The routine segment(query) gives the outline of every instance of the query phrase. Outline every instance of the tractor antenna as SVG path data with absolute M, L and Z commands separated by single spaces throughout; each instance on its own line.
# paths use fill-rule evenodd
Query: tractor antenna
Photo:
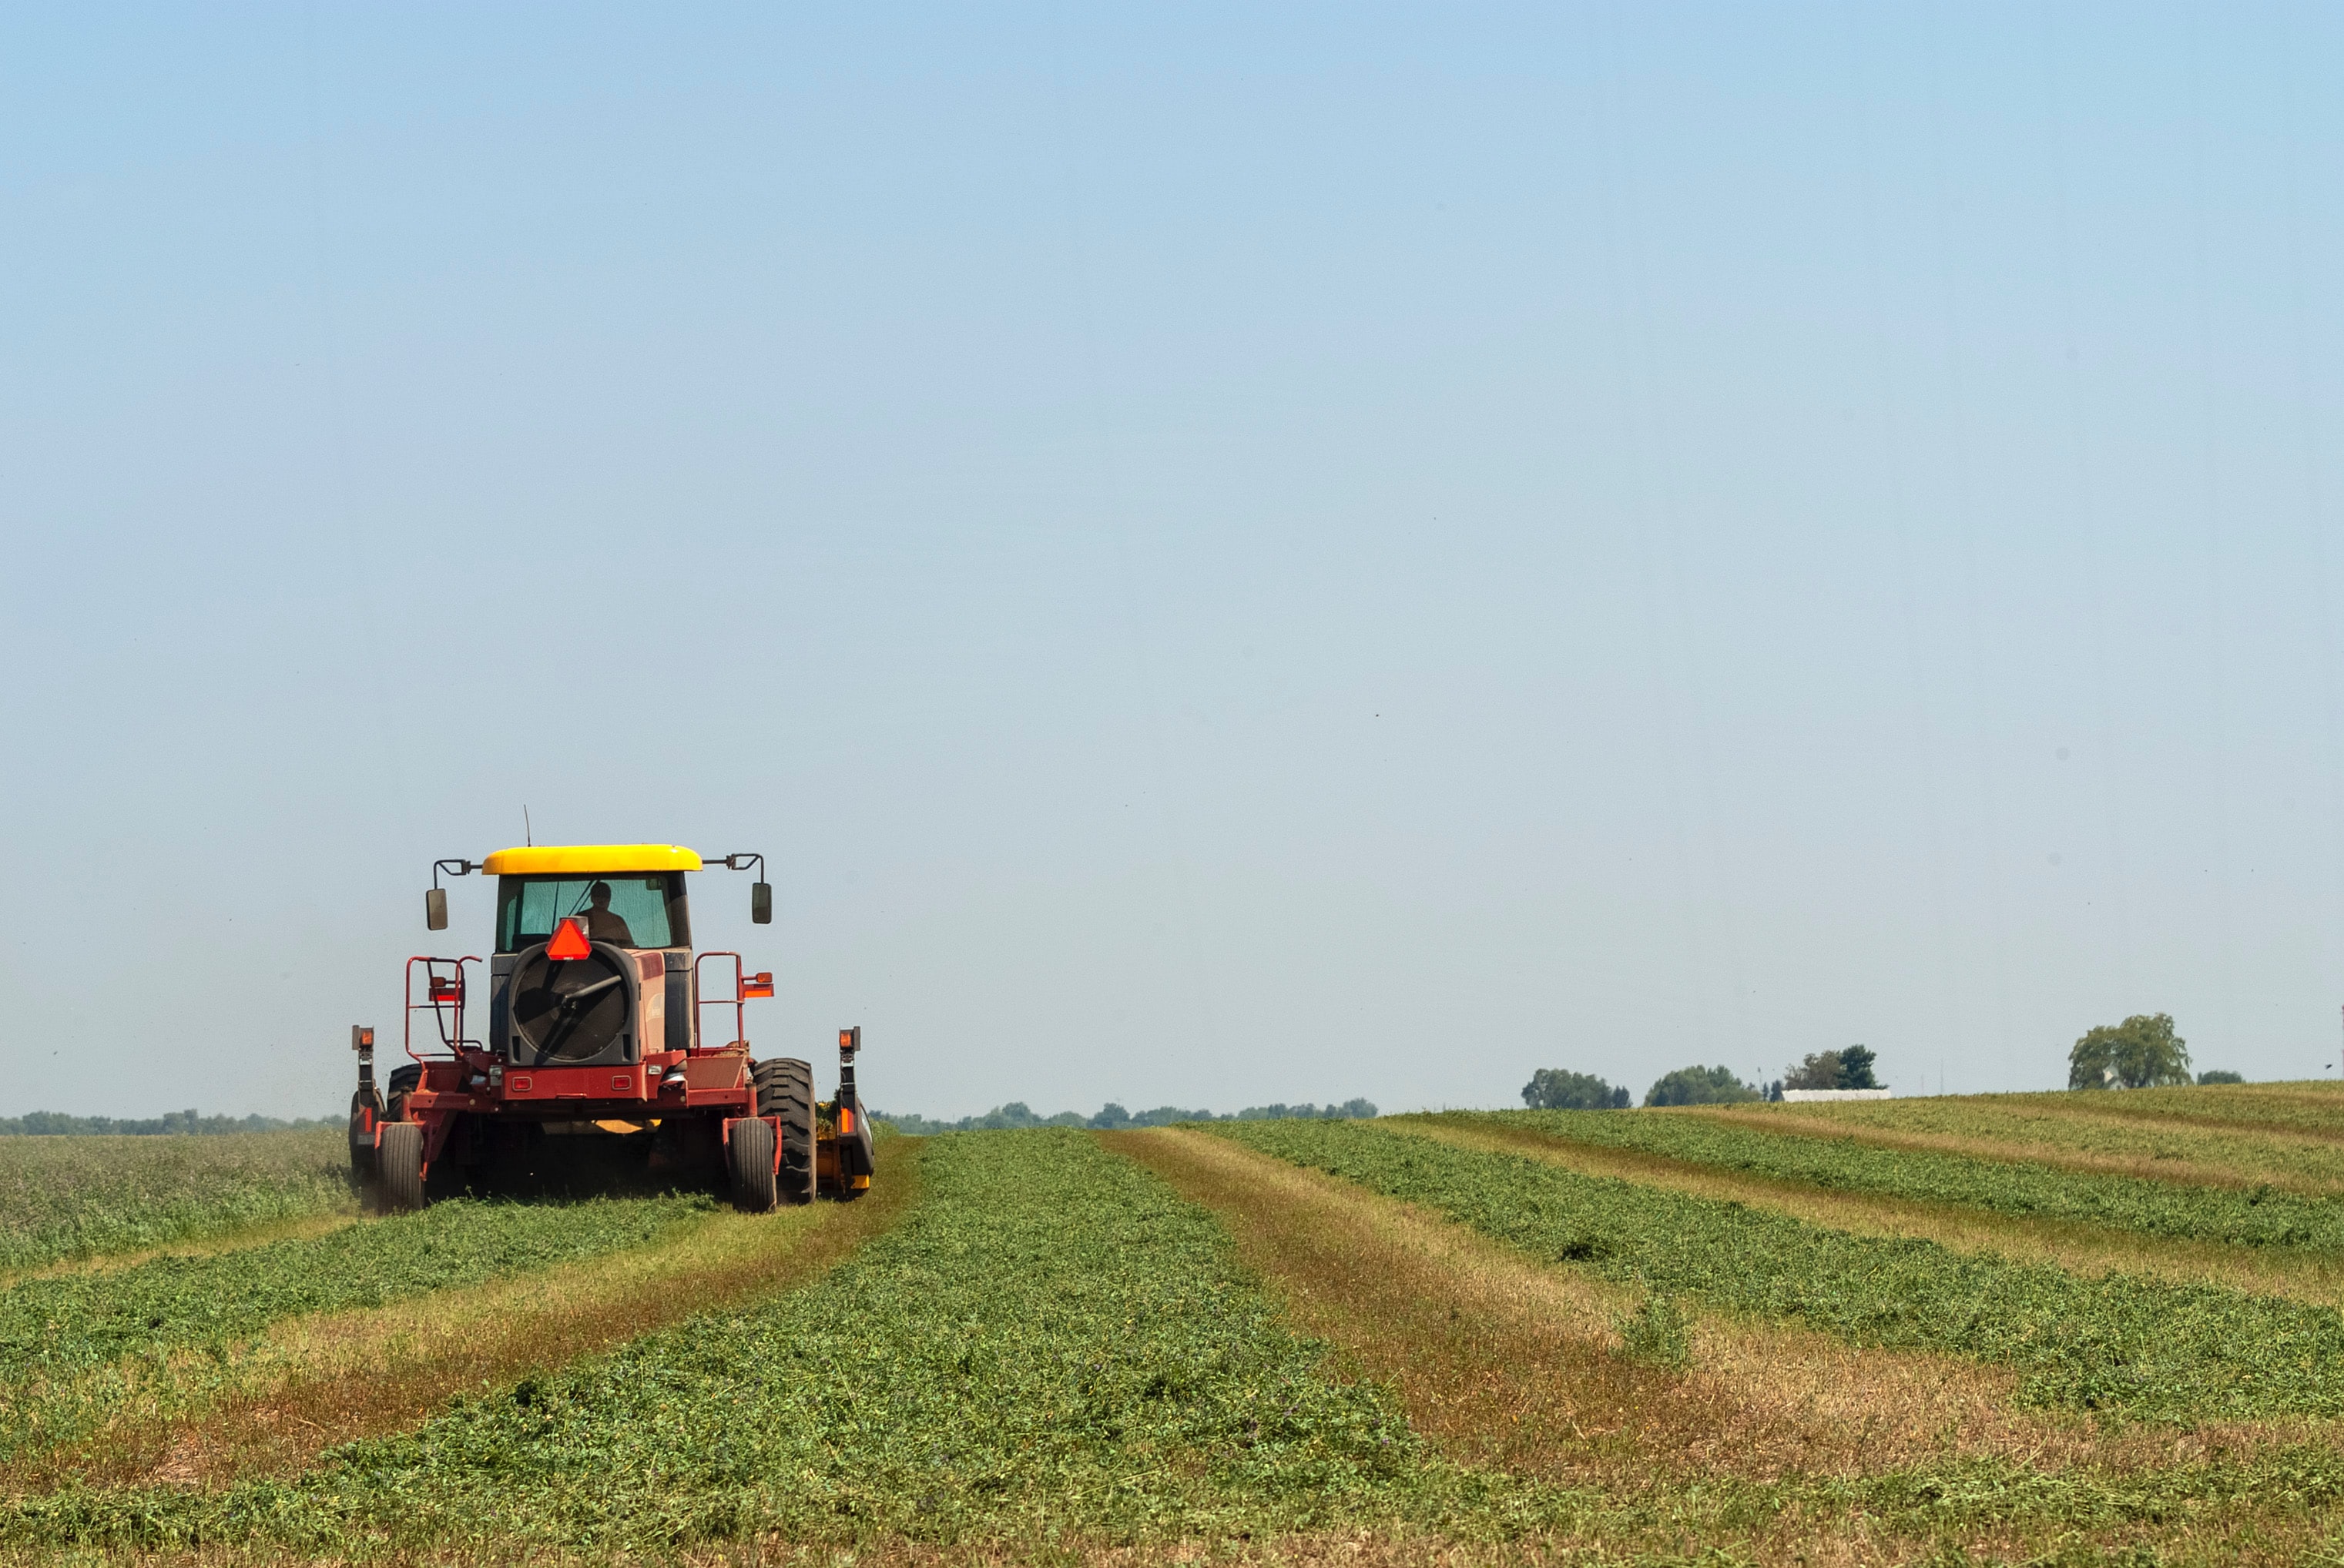
M 524 803 L 525 845 L 533 848 L 533 829 L 530 824 L 528 808 Z

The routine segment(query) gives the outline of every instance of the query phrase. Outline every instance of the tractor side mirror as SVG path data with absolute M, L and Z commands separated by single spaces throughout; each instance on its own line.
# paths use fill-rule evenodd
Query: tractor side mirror
M 426 908 L 427 928 L 434 931 L 444 930 L 449 925 L 446 891 L 442 889 L 433 888 L 426 892 Z
M 760 925 L 772 923 L 772 900 L 770 884 L 762 880 L 753 884 L 751 912 L 753 922 Z

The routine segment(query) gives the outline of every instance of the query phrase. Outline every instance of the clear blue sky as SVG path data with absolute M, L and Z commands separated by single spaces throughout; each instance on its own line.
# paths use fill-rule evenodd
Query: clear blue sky
M 771 856 L 781 918 L 749 927 L 742 878 L 702 886 L 702 931 L 778 971 L 758 1050 L 823 1056 L 834 1027 L 864 1023 L 872 1100 L 931 1113 L 1369 1096 L 1388 1108 L 1505 1103 L 1541 1065 L 1645 1084 L 1692 1060 L 1772 1073 L 1804 1051 L 1865 1041 L 1899 1090 L 2050 1087 L 2086 1026 L 2169 1010 L 2201 1065 L 2303 1077 L 2337 1060 L 2344 928 L 2339 115 L 2333 7 L 12 7 L 0 21 L 1 800 L 10 907 L 0 1111 L 331 1112 L 347 1096 L 349 1023 L 391 1025 L 432 858 L 540 840 L 654 839 Z M 485 888 L 470 883 L 450 935 L 485 944 Z

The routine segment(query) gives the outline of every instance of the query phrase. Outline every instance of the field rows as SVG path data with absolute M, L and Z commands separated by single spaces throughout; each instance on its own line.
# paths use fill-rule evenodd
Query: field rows
M 1965 1204 L 2001 1212 L 2197 1241 L 2344 1253 L 2344 1206 L 2327 1199 L 2258 1186 L 2219 1186 L 2066 1169 L 2020 1161 L 1925 1150 L 1884 1148 L 1811 1129 L 1814 1124 L 1784 1118 L 1787 1127 L 1694 1115 L 1618 1115 L 1608 1112 L 1525 1111 L 1448 1119 L 1521 1127 L 1571 1141 L 1642 1151 L 1702 1165 L 1790 1179 L 1826 1188 L 1928 1201 Z
M 1759 1211 L 1612 1179 L 1588 1178 L 1523 1156 L 1466 1149 L 1371 1124 L 1280 1122 L 1235 1129 L 1220 1135 L 1428 1208 L 1527 1251 L 1664 1295 L 1687 1294 L 1753 1316 L 1808 1323 L 1852 1342 L 1936 1351 L 2012 1366 L 2022 1374 L 2021 1396 L 2028 1402 L 2167 1419 L 2344 1415 L 2344 1320 L 2335 1311 L 2236 1292 L 2119 1274 L 2084 1277 L 2050 1266 L 1951 1251 L 1923 1241 L 1848 1235 Z
M 294 1317 L 369 1308 L 643 1245 L 710 1207 L 706 1200 L 669 1199 L 539 1207 L 454 1202 L 418 1214 L 208 1256 L 160 1258 L 123 1270 L 61 1274 L 25 1281 L 0 1295 L 0 1464 L 86 1437 L 116 1412 L 136 1403 L 165 1416 L 206 1401 L 239 1378 L 251 1348 L 269 1326 Z
M 1850 1101 L 1714 1108 L 1701 1113 L 1784 1132 L 1803 1131 L 1868 1140 L 1889 1148 L 1917 1148 L 2174 1181 L 2249 1187 L 2259 1184 L 2320 1196 L 2344 1195 L 2344 1101 L 2335 1111 L 2336 1127 L 2317 1117 L 2299 1118 L 2297 1124 L 2246 1117 L 2238 1103 L 2257 1091 L 2227 1088 L 2190 1092 L 2206 1096 L 2202 1118 L 2126 1108 L 2136 1095 L 2025 1095 L 1960 1097 L 1905 1101 Z
M 45 1214 L 23 1161 L 69 1172 L 86 1151 L 0 1146 L 18 1254 L 49 1269 L 0 1287 L 0 1547 L 29 1555 L 97 1550 L 295 1557 L 527 1551 L 586 1557 L 854 1543 L 864 1554 L 1181 1556 L 1200 1550 L 1266 1559 L 1839 1560 L 2297 1561 L 2329 1551 L 2344 1519 L 2344 1314 L 2310 1299 L 2107 1266 L 2122 1250 L 2187 1245 L 2320 1260 L 2331 1221 L 2308 1192 L 2076 1167 L 2058 1161 L 2121 1120 L 2074 1095 L 2050 1111 L 1949 1101 L 1859 1107 L 1847 1130 L 1997 1144 L 1996 1154 L 1824 1136 L 1837 1119 L 1617 1113 L 1238 1123 L 1137 1133 L 990 1132 L 882 1141 L 882 1181 L 864 1202 L 740 1217 L 693 1195 L 439 1205 L 420 1215 L 268 1239 L 292 1215 L 234 1199 L 283 1149 L 222 1149 L 222 1171 L 186 1176 L 211 1213 L 163 1258 L 155 1231 L 91 1217 L 137 1209 L 136 1177 Z M 2309 1091 L 2242 1114 L 2235 1092 L 2142 1098 L 2137 1121 L 2251 1121 L 2308 1141 L 2344 1121 L 2344 1101 Z M 1850 1201 L 1974 1215 L 1965 1247 L 1822 1222 Z M 1689 1188 L 1683 1171 L 1818 1194 L 1814 1210 L 1761 1206 Z M 1598 1175 L 1524 1151 L 1542 1141 L 1611 1161 Z M 164 1184 L 205 1152 L 187 1139 L 146 1169 Z M 2013 1118 L 2051 1158 L 2016 1158 Z M 2193 1144 L 2196 1167 L 2219 1167 L 2219 1141 Z

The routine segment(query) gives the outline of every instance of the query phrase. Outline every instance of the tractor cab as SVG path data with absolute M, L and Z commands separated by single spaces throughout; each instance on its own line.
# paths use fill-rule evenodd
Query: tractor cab
M 672 845 L 505 849 L 491 855 L 480 869 L 499 878 L 493 954 L 490 959 L 490 1038 L 516 1066 L 606 1065 L 641 1060 L 646 1053 L 692 1052 L 701 1046 L 698 978 L 692 943 L 686 877 L 705 864 L 695 853 Z M 725 954 L 736 991 L 770 984 L 770 976 L 743 976 L 737 955 Z M 770 920 L 770 896 L 760 879 L 752 911 Z M 762 862 L 762 856 L 731 856 L 716 864 Z
M 839 1098 L 817 1109 L 810 1064 L 801 1059 L 751 1059 L 745 1004 L 773 995 L 770 972 L 747 973 L 739 953 L 693 950 L 686 878 L 711 866 L 760 871 L 750 898 L 753 922 L 770 923 L 771 899 L 761 854 L 732 854 L 711 862 L 680 845 L 640 844 L 508 848 L 480 860 L 441 859 L 425 901 L 428 929 L 447 929 L 447 898 L 439 878 L 484 872 L 499 879 L 490 955 L 409 958 L 402 1040 L 411 1062 L 391 1071 L 388 1103 L 373 1081 L 373 1030 L 353 1030 L 360 1067 L 350 1131 L 353 1165 L 377 1181 L 388 1207 L 418 1207 L 435 1162 L 479 1169 L 551 1131 L 648 1132 L 669 1162 L 724 1174 L 745 1208 L 810 1199 L 822 1188 L 849 1198 L 868 1189 L 874 1152 L 854 1082 L 860 1030 L 842 1030 Z M 480 980 L 488 985 L 484 1020 L 467 1010 Z

